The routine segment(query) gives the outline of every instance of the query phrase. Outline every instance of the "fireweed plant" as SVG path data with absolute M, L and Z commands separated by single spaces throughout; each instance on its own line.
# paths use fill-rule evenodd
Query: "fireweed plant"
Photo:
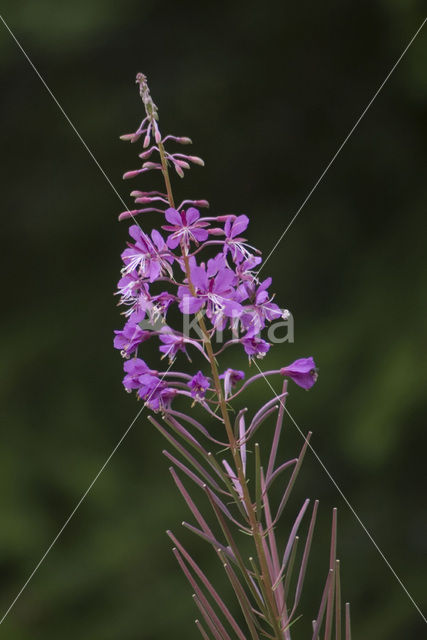
M 177 206 L 173 196 L 169 171 L 173 170 L 182 178 L 191 164 L 204 165 L 201 157 L 165 150 L 170 144 L 189 145 L 190 138 L 160 134 L 158 110 L 150 95 L 146 76 L 138 74 L 136 80 L 146 114 L 137 130 L 120 138 L 135 143 L 142 140 L 142 167 L 123 174 L 125 180 L 158 170 L 164 180 L 161 190 L 131 192 L 139 208 L 121 213 L 118 220 L 133 219 L 129 231 L 131 239 L 121 256 L 123 265 L 117 291 L 125 320 L 123 328 L 115 332 L 114 344 L 124 358 L 124 388 L 138 397 L 158 418 L 148 417 L 176 452 L 163 451 L 172 464 L 171 474 L 196 523 L 183 525 L 212 546 L 230 583 L 236 601 L 227 605 L 197 562 L 170 530 L 174 554 L 191 587 L 200 618 L 195 622 L 203 638 L 217 640 L 272 638 L 290 640 L 294 622 L 300 617 L 299 607 L 315 525 L 318 503 L 305 500 L 295 519 L 290 519 L 288 540 L 277 540 L 276 526 L 286 507 L 309 442 L 309 432 L 297 458 L 276 462 L 282 429 L 288 380 L 308 391 L 318 378 L 313 357 L 302 358 L 281 368 L 246 377 L 246 372 L 234 368 L 220 369 L 218 358 L 227 348 L 243 349 L 250 361 L 265 356 L 272 344 L 262 336 L 269 324 L 289 318 L 289 312 L 278 307 L 269 291 L 271 277 L 260 281 L 256 269 L 263 262 L 259 252 L 243 238 L 249 222 L 247 215 L 203 216 L 199 210 L 210 207 L 206 200 L 185 200 Z M 350 639 L 350 617 L 348 604 L 342 620 L 339 563 L 336 557 L 336 510 L 333 511 L 329 566 L 317 616 L 312 623 L 312 640 L 342 638 Z M 238 406 L 240 393 L 265 376 L 283 378 L 282 391 L 248 418 L 247 408 Z M 168 358 L 169 368 L 155 369 L 140 357 L 143 343 L 151 338 L 158 341 L 161 359 Z M 189 359 L 192 350 L 206 365 L 190 374 L 172 368 L 178 354 Z M 276 423 L 268 450 L 262 452 L 254 437 L 270 416 Z M 158 217 L 157 228 L 146 234 L 134 218 L 152 212 Z M 205 507 L 209 506 L 211 515 L 203 514 L 186 485 L 190 482 L 205 495 Z M 185 325 L 190 331 L 170 326 L 173 307 Z M 272 495 L 272 486 L 283 480 L 283 475 L 288 478 L 278 498 Z M 194 415 L 193 405 L 197 404 L 207 417 L 202 424 Z M 180 395 L 191 406 L 181 411 Z M 250 555 L 245 551 L 250 543 Z

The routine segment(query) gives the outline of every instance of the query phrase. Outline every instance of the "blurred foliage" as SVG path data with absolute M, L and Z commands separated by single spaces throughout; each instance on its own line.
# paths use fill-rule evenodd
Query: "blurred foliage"
M 141 109 L 133 82 L 136 71 L 147 73 L 161 116 L 162 130 L 191 136 L 207 164 L 175 187 L 179 195 L 209 198 L 214 212 L 246 212 L 251 218 L 250 238 L 267 254 L 425 16 L 423 2 L 404 0 L 298 2 L 149 2 L 98 0 L 69 2 L 4 0 L 1 13 L 126 202 L 128 186 L 119 179 L 125 170 L 136 166 L 135 149 L 118 141 L 118 136 L 138 125 Z M 314 430 L 314 447 L 415 599 L 426 609 L 425 427 L 427 266 L 425 256 L 427 93 L 427 43 L 424 29 L 268 263 L 279 301 L 294 312 L 296 344 L 277 346 L 263 365 L 271 368 L 312 353 L 321 368 L 319 382 L 309 395 L 293 387 L 288 407 L 303 430 Z M 136 413 L 136 403 L 121 390 L 121 362 L 111 345 L 112 332 L 119 322 L 113 294 L 127 229 L 115 221 L 122 206 L 3 26 L 0 40 L 3 237 L 2 258 L 6 295 L 2 317 L 0 493 L 1 607 L 5 611 Z M 187 513 L 170 480 L 160 451 L 164 444 L 142 416 L 131 431 L 2 626 L 3 636 L 13 640 L 42 639 L 120 640 L 197 637 L 191 593 L 174 562 L 164 530 L 177 527 Z M 308 495 L 321 498 L 321 518 L 300 634 L 305 639 L 327 565 L 327 541 L 331 506 L 338 505 L 344 594 L 353 604 L 354 637 L 372 640 L 422 637 L 422 620 L 313 456 L 308 455 L 297 492 L 300 501 Z M 280 455 L 292 457 L 301 442 L 291 423 Z M 209 572 L 221 574 L 215 559 L 200 544 L 196 551 Z M 268 392 L 262 383 L 247 399 L 253 409 Z

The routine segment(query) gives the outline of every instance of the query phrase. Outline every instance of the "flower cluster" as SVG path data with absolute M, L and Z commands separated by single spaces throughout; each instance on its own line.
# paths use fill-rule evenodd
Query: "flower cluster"
M 210 206 L 203 200 L 186 200 L 175 208 L 170 192 L 152 191 L 132 191 L 135 202 L 147 206 L 120 214 L 119 219 L 134 218 L 138 214 L 154 211 L 160 214 L 159 225 L 148 234 L 136 223 L 129 228 L 130 240 L 122 254 L 123 269 L 118 285 L 119 304 L 124 306 L 125 326 L 115 333 L 114 345 L 126 359 L 124 386 L 129 391 L 134 390 L 153 409 L 166 408 L 175 394 L 189 394 L 199 401 L 203 400 L 209 387 L 205 377 L 201 382 L 176 380 L 170 375 L 168 385 L 137 356 L 143 343 L 153 336 L 158 338 L 160 351 L 172 364 L 179 350 L 190 359 L 189 349 L 196 349 L 209 361 L 205 342 L 213 342 L 215 333 L 229 331 L 229 338 L 221 345 L 220 352 L 232 345 L 240 344 L 250 359 L 264 357 L 272 344 L 261 334 L 270 322 L 288 319 L 289 312 L 276 304 L 270 291 L 271 278 L 259 280 L 256 269 L 261 263 L 260 251 L 249 244 L 244 236 L 249 223 L 247 215 L 202 216 L 199 208 Z M 150 96 L 145 77 L 139 74 L 137 80 L 147 114 L 136 132 L 121 137 L 134 143 L 143 135 L 142 168 L 125 173 L 124 178 L 136 177 L 148 171 L 161 171 L 169 185 L 168 168 L 172 165 L 180 177 L 191 163 L 204 164 L 199 157 L 167 152 L 164 145 L 169 141 L 184 144 L 191 143 L 190 138 L 173 136 L 161 137 L 157 121 L 157 109 Z M 306 358 L 280 370 L 281 374 L 289 377 L 306 389 L 315 384 L 316 374 L 313 358 Z M 203 317 L 203 325 L 187 321 L 187 326 L 197 326 L 196 335 L 191 336 L 168 325 L 168 313 L 174 305 L 187 319 Z M 234 375 L 224 374 L 225 395 L 229 395 L 231 386 L 244 376 L 238 372 Z M 146 161 L 154 155 L 158 156 L 159 162 Z M 154 392 L 155 380 L 159 384 Z

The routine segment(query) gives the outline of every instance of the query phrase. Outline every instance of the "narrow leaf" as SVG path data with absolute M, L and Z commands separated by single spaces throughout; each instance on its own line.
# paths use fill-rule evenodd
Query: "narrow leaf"
M 318 614 L 317 618 L 313 626 L 313 633 L 312 640 L 318 640 L 319 632 L 322 624 L 326 606 L 327 598 L 329 591 L 330 583 L 333 576 L 333 570 L 329 570 L 324 589 L 322 596 Z
M 275 462 L 283 425 L 284 412 L 285 408 L 285 400 L 280 403 L 276 424 L 274 435 L 273 437 L 266 477 L 267 485 L 268 485 L 273 472 Z M 285 397 L 287 390 L 287 382 L 288 381 L 284 380 L 281 396 Z
M 211 596 L 215 601 L 220 609 L 240 640 L 245 640 L 245 637 L 241 629 L 218 593 L 207 577 L 190 555 L 170 531 L 166 532 L 179 550 L 181 554 L 204 585 L 209 592 Z
M 250 633 L 253 640 L 259 640 L 254 621 L 253 614 L 250 603 L 244 590 L 231 567 L 227 562 L 224 562 L 223 566 L 232 585 L 248 627 Z
M 185 564 L 183 559 L 177 548 L 173 548 L 173 552 L 184 574 L 195 592 L 195 594 L 218 631 L 225 640 L 231 640 L 231 638 L 227 632 L 221 621 L 200 588 L 196 581 L 193 577 Z
M 332 517 L 332 525 L 330 551 L 330 568 L 334 573 L 333 577 L 331 581 L 328 595 L 327 606 L 324 640 L 331 640 L 334 603 L 335 589 L 335 577 L 336 555 L 337 524 L 337 509 L 334 507 Z
M 335 618 L 335 640 L 341 640 L 342 623 L 341 614 L 341 594 L 340 571 L 340 561 L 336 559 L 335 578 L 335 609 L 336 613 Z
M 345 606 L 345 631 L 346 635 L 345 636 L 345 640 L 351 640 L 351 629 L 350 608 L 350 603 L 346 603 Z
M 224 640 L 211 619 L 203 605 L 200 601 L 196 594 L 193 594 L 193 599 L 200 612 L 201 613 L 215 640 Z
M 210 636 L 207 634 L 203 627 L 198 619 L 197 620 L 196 618 L 195 623 L 198 629 L 202 636 L 203 640 L 211 640 Z
M 312 434 L 309 432 L 306 437 L 305 441 L 298 458 L 298 461 L 294 469 L 285 491 L 281 501 L 275 518 L 273 523 L 276 523 L 283 511 L 289 498 L 291 492 L 301 467 L 304 456 L 310 439 Z
M 292 578 L 294 565 L 299 541 L 299 537 L 296 535 L 294 542 L 291 553 L 288 565 L 288 568 L 285 575 L 284 588 L 284 598 L 286 602 L 289 591 L 290 583 Z
M 305 546 L 304 550 L 299 574 L 297 584 L 294 603 L 291 614 L 291 619 L 295 612 L 300 600 L 301 595 L 305 577 L 311 546 L 319 502 L 320 501 L 316 500 L 313 507 L 313 510 L 308 532 Z

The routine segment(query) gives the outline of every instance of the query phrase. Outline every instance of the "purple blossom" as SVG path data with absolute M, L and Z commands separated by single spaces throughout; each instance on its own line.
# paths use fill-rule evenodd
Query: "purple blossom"
M 133 314 L 124 326 L 123 330 L 115 330 L 114 347 L 120 350 L 123 357 L 128 357 L 135 352 L 139 345 L 143 342 L 149 339 L 153 334 L 149 331 L 145 331 L 140 328 L 138 321 L 137 314 Z
M 312 357 L 298 359 L 288 366 L 281 369 L 280 373 L 285 376 L 290 378 L 299 386 L 307 390 L 311 388 L 316 381 L 318 376 L 315 363 Z
M 117 294 L 120 295 L 120 304 L 133 305 L 138 296 L 140 292 L 142 287 L 144 287 L 144 282 L 136 271 L 131 272 L 127 273 L 119 280 L 118 285 L 118 289 Z
M 259 256 L 252 256 L 236 265 L 235 268 L 236 275 L 241 282 L 247 282 L 245 281 L 253 282 L 258 281 L 252 271 L 262 262 L 262 258 Z
M 135 295 L 133 296 L 128 292 L 125 298 L 120 299 L 122 304 L 126 304 L 129 308 L 125 315 L 130 316 L 138 314 L 142 321 L 147 314 L 154 324 L 160 317 L 165 318 L 168 309 L 171 304 L 177 300 L 176 296 L 164 291 L 157 295 L 151 295 L 150 290 L 149 283 L 139 280 L 139 286 L 133 289 Z M 132 273 L 120 280 L 119 285 L 126 278 L 130 278 Z
M 140 386 L 139 377 L 150 372 L 150 370 L 146 363 L 142 359 L 136 358 L 132 358 L 124 362 L 123 368 L 126 374 L 123 380 L 123 384 L 125 388 L 128 392 L 139 388 Z
M 165 188 L 159 191 L 135 190 L 131 193 L 138 205 L 146 205 L 150 211 L 165 213 L 165 223 L 162 227 L 167 233 L 166 241 L 155 228 L 148 236 L 137 224 L 130 227 L 129 232 L 132 240 L 122 254 L 123 268 L 117 291 L 127 320 L 123 328 L 115 331 L 114 345 L 126 359 L 136 354 L 139 346 L 152 335 L 158 335 L 160 354 L 172 363 L 180 351 L 190 360 L 188 346 L 194 347 L 210 362 L 207 340 L 217 356 L 225 348 L 237 344 L 242 346 L 249 359 L 264 357 L 271 345 L 261 334 L 268 324 L 284 317 L 286 313 L 273 300 L 274 296 L 269 293 L 271 277 L 259 282 L 256 270 L 261 263 L 260 251 L 248 244 L 244 236 L 250 220 L 246 215 L 225 215 L 201 217 L 197 207 L 209 206 L 207 201 L 200 199 L 184 199 L 177 208 L 170 206 L 170 188 L 165 181 Z M 189 138 L 173 136 L 162 137 L 157 122 L 157 109 L 152 101 L 144 75 L 139 75 L 137 80 L 143 101 L 148 110 L 137 132 L 123 137 L 133 142 L 143 138 L 142 169 L 126 173 L 127 177 L 161 169 L 164 163 L 174 165 L 180 176 L 190 163 L 204 164 L 195 156 L 165 151 L 165 141 L 181 144 L 190 144 Z M 125 368 L 125 388 L 136 391 L 141 398 L 156 410 L 168 406 L 173 396 L 183 388 L 173 382 L 172 389 L 138 358 L 133 358 Z M 168 311 L 176 302 L 182 315 L 194 315 L 190 327 L 201 323 L 197 313 L 202 312 L 206 329 L 195 340 L 164 324 Z M 280 371 L 302 387 L 308 389 L 314 384 L 316 373 L 313 359 L 300 359 Z M 244 379 L 244 372 L 230 368 L 220 376 L 223 381 L 225 397 L 229 398 L 238 382 Z M 210 381 L 199 371 L 189 384 L 193 397 L 203 398 Z M 231 335 L 219 350 L 213 342 L 217 331 L 231 330 Z M 199 253 L 220 244 L 220 251 L 210 259 L 199 261 Z M 243 336 L 236 333 L 243 328 Z M 142 320 L 148 325 L 142 328 Z
M 224 373 L 219 376 L 219 378 L 224 380 L 224 390 L 225 398 L 229 397 L 233 388 L 237 383 L 245 378 L 245 373 L 239 370 L 235 370 L 229 367 Z
M 243 325 L 246 329 L 256 333 L 265 327 L 266 322 L 270 322 L 281 317 L 283 313 L 281 309 L 272 301 L 267 290 L 273 279 L 268 278 L 258 285 L 254 282 L 244 282 L 238 289 L 237 297 L 240 302 L 249 300 L 249 305 L 245 307 L 244 313 L 242 313 L 241 320 Z
M 140 227 L 136 225 L 132 225 L 129 229 L 129 233 L 135 241 L 134 243 L 128 243 L 128 247 L 122 254 L 122 259 L 125 266 L 122 272 L 125 274 L 136 271 L 139 275 L 151 282 L 155 280 L 161 275 L 167 274 L 172 276 L 171 265 L 173 260 L 161 235 L 157 230 L 153 230 L 150 239 L 148 235 L 143 232 Z
M 203 263 L 200 267 L 193 261 L 190 267 L 190 276 L 196 295 L 192 295 L 188 286 L 179 287 L 178 294 L 180 300 L 179 307 L 182 313 L 197 313 L 206 303 L 207 315 L 215 326 L 223 322 L 224 318 L 235 318 L 239 316 L 242 309 L 240 304 L 234 299 L 236 294 L 234 285 L 236 281 L 235 273 L 225 265 L 223 254 L 219 254 L 214 258 L 209 260 L 206 267 Z
M 182 242 L 187 249 L 191 241 L 197 243 L 205 241 L 208 237 L 208 232 L 204 227 L 209 226 L 208 222 L 199 219 L 200 215 L 199 211 L 194 207 L 190 207 L 185 211 L 178 211 L 173 208 L 168 208 L 165 212 L 165 216 L 170 225 L 165 225 L 161 228 L 172 233 L 167 240 L 167 244 L 170 249 L 174 249 Z
M 170 328 L 166 326 L 161 329 L 159 336 L 160 341 L 164 344 L 158 348 L 164 354 L 162 357 L 168 357 L 170 363 L 173 362 L 178 352 L 181 351 L 185 354 L 191 363 L 191 359 L 189 356 L 186 349 L 186 345 L 193 345 L 204 354 L 202 347 L 194 340 L 184 336 L 184 335 L 177 332 L 173 332 Z
M 167 387 L 166 383 L 151 372 L 139 376 L 138 381 L 139 385 L 138 390 L 138 396 L 145 401 L 147 406 L 154 411 L 165 410 L 170 407 L 170 404 L 173 398 L 176 394 L 175 390 Z
M 165 318 L 170 305 L 178 299 L 173 295 L 166 291 L 164 291 L 159 294 L 151 298 L 152 304 L 150 310 L 150 314 L 154 321 L 160 317 Z
M 204 398 L 208 389 L 210 385 L 210 380 L 203 375 L 201 371 L 198 371 L 194 377 L 189 381 L 188 385 L 190 388 L 192 397 L 196 399 L 196 400 L 200 400 Z
M 225 238 L 223 251 L 226 256 L 229 250 L 233 260 L 237 265 L 245 259 L 251 258 L 252 254 L 246 247 L 256 251 L 256 250 L 245 243 L 245 238 L 239 236 L 240 234 L 245 231 L 249 223 L 249 218 L 245 215 L 241 215 L 236 217 L 230 216 L 226 220 L 224 228 Z
M 251 333 L 249 333 L 240 340 L 242 344 L 246 353 L 250 358 L 256 356 L 254 357 L 260 358 L 264 357 L 270 348 L 270 344 L 256 335 Z

